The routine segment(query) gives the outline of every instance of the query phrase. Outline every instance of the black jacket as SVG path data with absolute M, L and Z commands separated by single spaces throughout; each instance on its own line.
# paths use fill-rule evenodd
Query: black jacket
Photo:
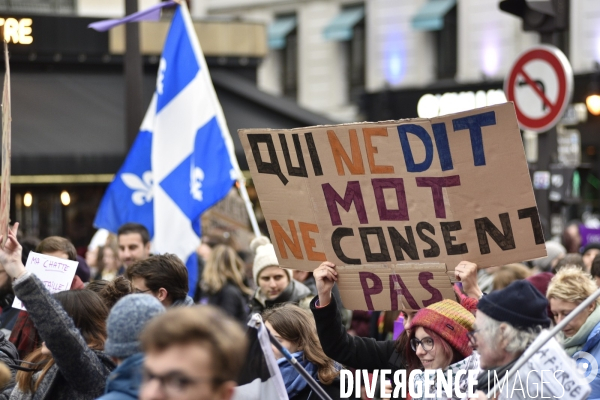
M 265 300 L 263 304 L 259 299 L 259 294 L 260 288 L 257 288 L 251 302 L 251 314 L 260 313 L 267 309 L 279 304 L 290 302 L 298 304 L 304 299 L 313 297 L 311 292 L 305 285 L 293 279 L 286 288 L 277 298 L 270 300 Z
M 329 385 L 324 385 L 320 383 L 319 384 L 331 398 L 333 400 L 340 400 L 340 382 L 339 377 Z M 299 393 L 295 396 L 290 398 L 290 400 L 321 400 L 317 393 L 314 392 L 311 387 L 307 385 L 306 388 Z
M 234 284 L 228 282 L 219 292 L 212 294 L 204 293 L 199 302 L 201 304 L 209 304 L 214 305 L 222 309 L 228 314 L 242 323 L 247 322 L 249 311 L 248 296 Z
M 315 297 L 310 303 L 310 307 L 315 319 L 320 343 L 326 355 L 339 363 L 349 368 L 373 370 L 378 369 L 391 369 L 392 373 L 397 370 L 406 368 L 404 356 L 396 351 L 395 346 L 396 342 L 392 340 L 378 341 L 372 338 L 359 337 L 348 334 L 342 323 L 341 316 L 337 308 L 336 299 L 332 296 L 330 304 L 322 308 L 316 308 L 315 304 L 319 297 Z

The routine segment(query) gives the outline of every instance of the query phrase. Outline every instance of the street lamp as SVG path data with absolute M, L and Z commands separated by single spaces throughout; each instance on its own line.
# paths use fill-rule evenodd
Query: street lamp
M 592 76 L 591 81 L 589 86 L 588 95 L 586 99 L 586 105 L 588 110 L 591 114 L 596 116 L 600 115 L 600 65 L 597 61 L 595 64 L 595 71 Z

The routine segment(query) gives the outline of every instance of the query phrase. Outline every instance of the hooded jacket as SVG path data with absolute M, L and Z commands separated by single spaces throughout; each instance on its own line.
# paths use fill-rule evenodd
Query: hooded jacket
M 251 314 L 258 313 L 262 313 L 263 311 L 276 305 L 289 302 L 297 304 L 301 303 L 306 299 L 312 299 L 313 296 L 309 288 L 296 280 L 292 280 L 288 286 L 281 292 L 277 298 L 269 300 L 264 298 L 261 294 L 259 286 L 256 291 L 251 302 Z
M 107 380 L 105 394 L 97 400 L 137 400 L 141 384 L 141 374 L 144 357 L 144 353 L 137 353 L 125 359 L 109 376 Z

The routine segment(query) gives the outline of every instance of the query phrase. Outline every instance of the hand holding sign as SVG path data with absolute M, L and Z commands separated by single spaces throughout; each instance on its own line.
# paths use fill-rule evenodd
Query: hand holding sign
M 461 261 L 455 269 L 455 276 L 456 280 L 462 282 L 463 290 L 468 297 L 479 299 L 483 294 L 478 286 L 477 277 L 478 268 L 477 264 L 466 261 Z
M 325 261 L 312 273 L 315 279 L 319 300 L 319 304 L 322 306 L 328 305 L 331 300 L 331 296 L 332 290 L 334 284 L 337 279 L 337 273 L 335 270 L 335 264 Z
M 70 288 L 79 262 L 51 256 L 44 254 L 39 254 L 34 252 L 30 252 L 27 261 L 27 269 L 24 268 L 19 257 L 19 264 L 22 269 L 21 275 L 27 271 L 29 271 L 34 274 L 42 281 L 46 288 L 50 293 L 54 293 L 71 289 Z M 16 297 L 12 307 L 16 308 L 25 309 L 19 298 Z

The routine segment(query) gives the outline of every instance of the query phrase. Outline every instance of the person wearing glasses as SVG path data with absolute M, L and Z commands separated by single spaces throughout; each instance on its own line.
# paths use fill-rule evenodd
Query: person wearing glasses
M 194 304 L 192 298 L 187 294 L 189 285 L 187 267 L 175 254 L 165 254 L 163 255 L 155 255 L 135 263 L 129 267 L 126 273 L 128 278 L 132 284 L 134 293 L 151 295 L 155 297 L 167 308 L 181 306 L 190 306 Z
M 550 326 L 551 321 L 547 313 L 548 301 L 528 280 L 520 280 L 512 283 L 505 288 L 491 293 L 481 298 L 478 303 L 474 329 L 471 335 L 472 339 L 472 345 L 479 355 L 480 367 L 484 370 L 478 377 L 477 394 L 475 398 L 484 399 L 488 390 L 494 386 L 494 379 L 499 382 L 505 380 L 505 375 L 529 346 L 539 335 L 543 329 Z M 525 379 L 526 375 L 517 375 L 509 380 L 497 398 L 502 399 L 511 398 L 515 392 L 507 391 L 519 382 L 515 379 Z M 550 396 L 552 392 L 545 384 L 543 393 L 541 387 L 537 393 L 532 389 L 541 383 L 530 381 L 531 393 L 537 394 L 532 398 L 541 398 Z M 565 364 L 564 368 L 571 368 Z M 523 382 L 524 387 L 528 386 Z
M 8 239 L 3 249 L 0 249 L 0 262 L 11 279 L 14 279 L 13 288 L 16 296 L 23 302 L 43 342 L 41 346 L 28 356 L 23 364 L 34 368 L 20 368 L 16 375 L 16 386 L 12 389 L 4 389 L 3 396 L 12 399 L 94 399 L 103 394 L 108 375 L 115 367 L 114 363 L 103 351 L 106 335 L 106 319 L 109 311 L 96 293 L 85 290 L 68 290 L 51 295 L 42 281 L 25 268 L 21 259 L 22 248 L 17 240 L 18 222 L 14 226 L 9 232 Z
M 337 300 L 332 294 L 332 288 L 337 279 L 336 265 L 325 260 L 313 273 L 315 278 L 318 294 L 310 303 L 310 307 L 316 322 L 319 339 L 325 354 L 332 359 L 349 368 L 364 369 L 371 371 L 382 369 L 390 369 L 393 373 L 397 370 L 408 369 L 406 355 L 409 335 L 412 321 L 417 311 L 407 310 L 402 311 L 404 318 L 404 332 L 395 340 L 378 341 L 372 338 L 352 336 L 346 330 L 342 322 L 342 318 L 337 306 Z M 456 280 L 462 282 L 464 294 L 475 303 L 480 298 L 482 294 L 477 285 L 477 265 L 463 260 L 455 269 Z M 388 385 L 386 391 L 391 391 L 391 385 Z
M 141 383 L 142 364 L 144 360 L 139 337 L 145 325 L 154 317 L 164 313 L 166 308 L 154 297 L 141 294 L 133 294 L 124 297 L 117 302 L 111 310 L 107 322 L 107 340 L 105 346 L 105 351 L 116 363 L 117 367 L 109 376 L 106 383 L 106 394 L 97 400 L 137 400 Z
M 140 400 L 165 400 L 169 399 L 188 400 L 228 400 L 232 398 L 237 379 L 245 360 L 247 352 L 247 340 L 239 323 L 214 306 L 199 306 L 172 308 L 163 314 L 152 319 L 144 329 L 140 339 L 145 356 L 140 394 Z
M 479 370 L 478 357 L 470 345 L 468 333 L 473 330 L 475 319 L 472 313 L 453 300 L 445 299 L 420 310 L 414 317 L 410 328 L 409 345 L 405 352 L 409 370 L 423 370 L 415 374 L 414 382 L 417 393 L 421 393 L 421 397 L 413 397 L 414 400 L 426 398 L 426 392 L 435 394 L 437 389 L 437 370 L 442 370 L 446 376 L 448 369 L 452 371 L 454 378 L 459 370 Z M 466 393 L 467 385 L 467 376 L 465 375 L 460 384 L 462 391 Z M 425 387 L 426 382 L 425 373 L 431 377 L 427 380 L 432 384 L 430 388 Z

